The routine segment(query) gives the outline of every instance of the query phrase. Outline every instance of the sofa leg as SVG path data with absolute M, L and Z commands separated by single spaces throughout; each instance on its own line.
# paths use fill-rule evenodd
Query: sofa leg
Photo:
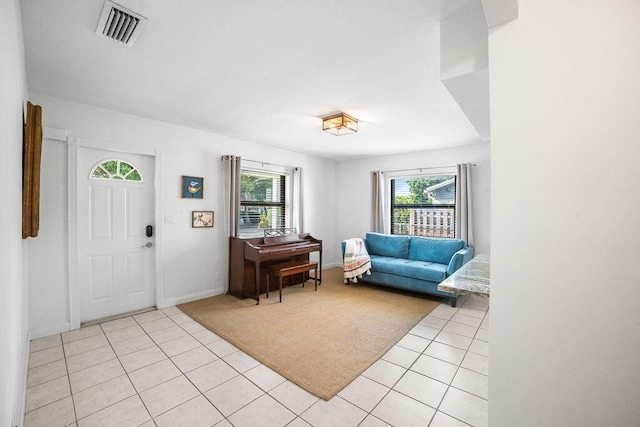
M 455 308 L 457 304 L 457 296 L 455 297 L 450 297 L 450 303 L 451 307 L 454 307 Z

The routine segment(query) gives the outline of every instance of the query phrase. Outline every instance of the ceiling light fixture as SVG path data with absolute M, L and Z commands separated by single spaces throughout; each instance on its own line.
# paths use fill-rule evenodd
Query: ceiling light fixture
M 339 136 L 351 133 L 356 133 L 358 130 L 358 120 L 344 113 L 340 113 L 329 117 L 323 118 L 323 130 L 337 136 Z

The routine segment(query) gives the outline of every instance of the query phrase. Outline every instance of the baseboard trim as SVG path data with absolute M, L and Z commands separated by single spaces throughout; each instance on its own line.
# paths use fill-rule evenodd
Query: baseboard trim
M 161 303 L 159 303 L 158 309 L 174 306 L 180 304 L 214 296 L 224 294 L 226 290 L 221 287 L 208 291 L 202 292 L 198 292 L 183 296 L 175 298 L 164 298 Z M 323 264 L 323 270 L 336 267 L 342 267 L 342 262 L 337 263 Z
M 163 299 L 161 306 L 158 307 L 159 309 L 174 306 L 180 304 L 197 300 L 214 296 L 224 294 L 226 290 L 223 288 L 216 288 L 209 291 L 202 292 L 198 292 L 183 296 L 177 298 Z
M 342 262 L 333 262 L 335 263 L 331 263 L 325 264 L 323 266 L 323 270 L 338 267 L 343 267 L 343 266 Z
M 183 296 L 169 299 L 165 298 L 158 304 L 158 309 L 174 306 L 180 304 L 214 296 L 224 294 L 226 290 L 221 287 L 208 291 L 202 292 L 198 292 Z M 324 264 L 322 270 L 337 267 L 342 267 L 342 262 L 335 262 L 337 263 Z
M 66 323 L 46 328 L 37 329 L 29 331 L 31 339 L 36 339 L 52 335 L 58 333 L 66 332 L 72 330 L 71 325 L 68 321 Z

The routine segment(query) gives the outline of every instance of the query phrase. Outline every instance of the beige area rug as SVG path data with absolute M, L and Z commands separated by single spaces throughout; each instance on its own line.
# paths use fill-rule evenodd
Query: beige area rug
M 313 281 L 307 281 L 304 288 L 298 285 L 283 289 L 283 303 L 278 303 L 278 292 L 272 292 L 268 300 L 263 293 L 258 306 L 252 299 L 239 299 L 230 295 L 221 295 L 179 305 L 178 308 L 204 326 L 291 381 L 326 401 L 335 395 L 383 355 L 440 303 L 438 298 L 361 284 L 347 285 L 343 283 L 341 268 L 335 268 L 323 271 L 323 281 L 315 293 Z

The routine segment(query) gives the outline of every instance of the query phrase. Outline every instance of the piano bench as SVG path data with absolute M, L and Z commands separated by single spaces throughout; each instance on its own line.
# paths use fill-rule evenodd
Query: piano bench
M 272 275 L 278 277 L 279 281 L 279 292 L 280 302 L 282 302 L 282 278 L 297 274 L 304 273 L 314 270 L 315 289 L 317 292 L 318 280 L 318 263 L 316 262 L 303 263 L 305 264 L 294 263 L 276 264 L 269 267 L 266 274 L 267 288 L 266 297 L 269 298 L 269 286 L 270 288 L 269 276 Z M 304 279 L 302 284 L 304 288 Z

